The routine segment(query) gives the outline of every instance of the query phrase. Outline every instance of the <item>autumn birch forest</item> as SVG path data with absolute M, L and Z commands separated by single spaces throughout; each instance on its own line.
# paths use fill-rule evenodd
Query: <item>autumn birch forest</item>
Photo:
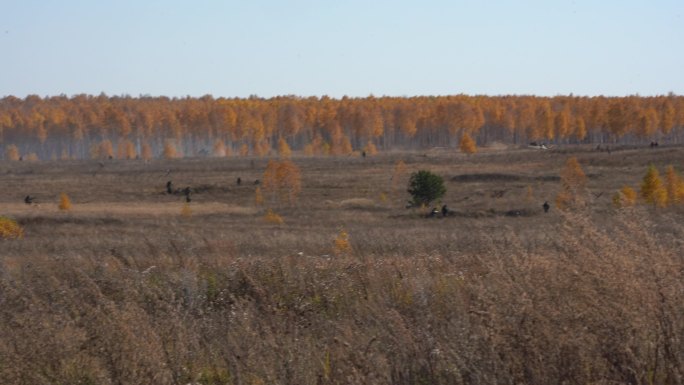
M 492 143 L 523 144 L 533 141 L 555 144 L 639 143 L 644 142 L 679 143 L 683 140 L 684 122 L 684 97 L 675 95 L 649 97 L 515 96 L 447 96 L 342 98 L 285 96 L 270 98 L 215 98 L 211 96 L 177 98 L 83 95 L 43 97 L 32 95 L 22 99 L 10 95 L 0 99 L 0 157 L 10 160 L 87 159 L 92 158 L 148 159 L 205 156 L 267 156 L 283 151 L 292 151 L 304 155 L 345 155 L 360 151 L 417 150 L 438 147 L 457 147 L 461 137 L 467 133 L 481 147 Z

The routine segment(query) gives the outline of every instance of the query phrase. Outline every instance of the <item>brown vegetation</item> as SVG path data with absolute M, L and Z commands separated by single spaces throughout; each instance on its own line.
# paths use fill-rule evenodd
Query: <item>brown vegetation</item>
M 71 201 L 67 194 L 63 193 L 60 193 L 58 208 L 61 210 L 66 211 L 70 210 L 72 207 Z
M 342 159 L 322 157 L 293 158 L 302 176 L 297 205 L 283 205 L 277 212 L 286 220 L 280 225 L 265 221 L 268 209 L 255 206 L 255 189 L 233 183 L 238 175 L 246 181 L 262 177 L 268 161 L 256 158 L 132 161 L 71 161 L 47 163 L 0 162 L 0 213 L 12 216 L 23 230 L 23 239 L 0 239 L 0 378 L 7 384 L 73 383 L 90 384 L 492 384 L 680 384 L 684 377 L 684 230 L 681 205 L 657 209 L 641 203 L 628 210 L 614 210 L 610 193 L 639 182 L 649 163 L 661 168 L 684 161 L 681 150 L 615 150 L 611 155 L 590 150 L 548 150 L 484 151 L 467 159 L 449 150 L 428 154 L 402 153 Z M 425 219 L 421 209 L 404 209 L 407 192 L 376 201 L 398 179 L 425 167 L 445 176 L 450 216 Z M 586 176 L 586 204 L 573 210 L 542 212 L 541 203 L 561 191 L 560 175 L 570 154 L 576 157 Z M 178 197 L 165 193 L 164 184 L 172 176 L 174 184 L 193 186 L 192 216 L 180 217 Z M 39 191 L 38 201 L 55 201 L 62 190 L 79 202 L 65 215 L 54 205 L 25 205 L 22 200 L 27 191 Z

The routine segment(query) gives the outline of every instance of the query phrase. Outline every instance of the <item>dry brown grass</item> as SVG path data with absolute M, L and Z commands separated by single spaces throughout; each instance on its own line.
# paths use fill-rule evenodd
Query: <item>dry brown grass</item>
M 222 159 L 106 162 L 0 163 L 0 214 L 11 214 L 24 229 L 24 239 L 0 240 L 0 376 L 6 384 L 190 384 L 494 384 L 681 384 L 684 379 L 684 235 L 681 209 L 661 210 L 640 206 L 616 211 L 611 205 L 612 194 L 625 185 L 635 185 L 648 165 L 682 164 L 682 151 L 660 151 L 616 150 L 611 155 L 572 150 L 588 176 L 589 205 L 580 212 L 542 214 L 541 203 L 558 193 L 557 176 L 568 155 L 563 152 L 506 151 L 479 153 L 468 158 L 446 153 L 377 155 L 372 157 L 292 159 L 302 169 L 302 191 L 297 203 L 255 208 L 253 180 L 263 174 L 265 159 Z M 408 173 L 425 167 L 444 176 L 448 191 L 444 200 L 455 214 L 444 218 L 425 218 L 422 211 L 402 208 L 407 196 L 392 191 L 392 171 L 399 158 L 406 163 Z M 176 186 L 193 188 L 192 217 L 179 216 L 184 197 L 164 193 L 169 178 Z M 66 192 L 75 204 L 70 212 L 60 212 L 56 205 L 60 191 Z M 262 220 L 269 208 L 285 218 L 281 226 Z M 341 228 L 348 236 L 349 249 L 334 253 Z M 38 206 L 20 203 L 26 194 L 37 195 Z M 537 202 L 528 202 L 528 186 L 532 186 Z M 389 194 L 387 202 L 375 203 L 382 192 Z M 233 184 L 238 175 L 245 181 L 241 187 Z

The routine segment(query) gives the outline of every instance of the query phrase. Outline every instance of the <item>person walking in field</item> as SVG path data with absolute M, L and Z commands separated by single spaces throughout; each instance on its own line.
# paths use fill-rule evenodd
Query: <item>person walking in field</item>
M 550 208 L 550 206 L 548 202 L 548 201 L 545 201 L 543 205 L 542 206 L 544 210 L 545 213 L 549 213 L 548 212 Z

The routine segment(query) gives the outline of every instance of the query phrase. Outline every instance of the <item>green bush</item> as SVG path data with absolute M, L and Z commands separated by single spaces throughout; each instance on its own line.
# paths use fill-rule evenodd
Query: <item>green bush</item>
M 421 170 L 412 174 L 409 181 L 409 187 L 407 191 L 412 195 L 412 203 L 415 205 L 428 205 L 432 202 L 442 197 L 446 193 L 443 178 L 429 171 Z

